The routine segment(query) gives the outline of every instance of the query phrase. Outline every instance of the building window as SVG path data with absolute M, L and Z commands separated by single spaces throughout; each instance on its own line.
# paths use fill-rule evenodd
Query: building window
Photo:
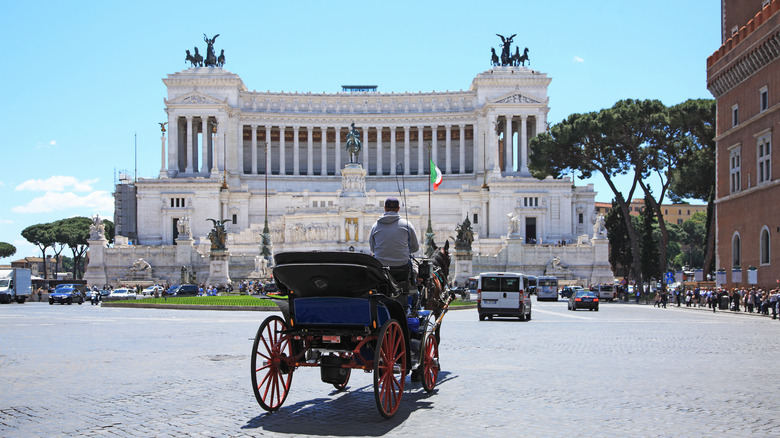
M 770 235 L 769 230 L 766 226 L 761 230 L 760 241 L 760 262 L 762 265 L 766 265 L 770 264 Z
M 237 216 L 238 215 L 234 214 L 232 216 L 232 224 L 237 224 Z
M 735 234 L 732 240 L 732 267 L 741 267 L 741 240 L 738 234 Z
M 765 86 L 760 89 L 760 112 L 762 112 L 768 109 L 768 88 Z
M 170 207 L 173 208 L 184 208 L 185 206 L 185 198 L 170 198 Z
M 767 182 L 771 180 L 771 140 L 770 134 L 766 134 L 766 135 L 759 137 L 757 143 L 757 183 L 760 184 Z
M 478 220 L 479 218 L 477 213 L 474 213 L 473 216 L 473 221 L 472 221 L 474 225 L 477 225 L 479 223 Z
M 581 213 L 579 213 L 578 216 L 578 222 L 579 224 L 583 224 L 584 222 L 584 215 Z
M 741 191 L 741 148 L 737 147 L 730 151 L 730 159 L 729 163 L 730 169 L 730 192 L 733 193 Z
M 736 127 L 737 126 L 739 122 L 739 118 L 738 105 L 734 105 L 732 108 L 732 127 Z
M 682 225 L 683 221 L 683 219 L 679 218 L 677 220 L 677 225 Z
M 691 214 L 690 210 L 687 210 L 687 215 L 690 216 Z
M 668 209 L 665 209 L 664 211 L 664 215 L 667 215 L 668 213 Z
M 731 35 L 732 37 L 737 33 L 739 29 L 738 30 L 738 26 L 734 26 L 731 30 Z

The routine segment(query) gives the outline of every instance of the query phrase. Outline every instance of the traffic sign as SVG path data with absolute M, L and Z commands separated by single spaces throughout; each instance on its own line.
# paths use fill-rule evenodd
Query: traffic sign
M 665 275 L 666 284 L 672 284 L 674 281 L 674 273 L 672 272 L 667 272 Z

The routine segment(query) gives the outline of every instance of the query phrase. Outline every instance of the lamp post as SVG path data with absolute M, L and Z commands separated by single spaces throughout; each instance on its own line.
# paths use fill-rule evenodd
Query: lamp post
M 265 212 L 264 227 L 262 233 L 262 243 L 261 254 L 268 262 L 269 267 L 271 264 L 271 239 L 270 230 L 268 224 L 268 173 L 270 166 L 266 162 L 265 179 Z M 268 158 L 268 142 L 265 142 L 264 147 L 266 159 Z
M 434 233 L 432 228 L 431 215 L 431 185 L 432 173 L 433 169 L 430 169 L 430 163 L 429 166 L 428 191 L 428 220 L 426 232 L 426 256 L 430 257 L 434 251 Z M 431 142 L 428 145 L 429 155 L 429 159 L 432 163 L 431 148 Z

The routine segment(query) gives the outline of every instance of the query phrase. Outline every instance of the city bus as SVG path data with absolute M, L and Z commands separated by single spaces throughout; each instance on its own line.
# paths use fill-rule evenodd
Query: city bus
M 536 289 L 537 297 L 537 301 L 558 301 L 558 281 L 556 277 L 550 276 L 539 276 L 537 279 L 537 285 Z

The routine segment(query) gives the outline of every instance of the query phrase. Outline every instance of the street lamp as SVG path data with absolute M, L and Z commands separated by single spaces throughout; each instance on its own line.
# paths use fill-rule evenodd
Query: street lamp
M 268 143 L 267 140 L 264 144 L 264 149 L 266 158 L 265 181 L 265 212 L 264 227 L 262 233 L 262 243 L 261 254 L 268 261 L 269 267 L 271 264 L 271 239 L 270 230 L 268 224 L 268 171 L 270 170 L 270 166 L 268 162 Z

